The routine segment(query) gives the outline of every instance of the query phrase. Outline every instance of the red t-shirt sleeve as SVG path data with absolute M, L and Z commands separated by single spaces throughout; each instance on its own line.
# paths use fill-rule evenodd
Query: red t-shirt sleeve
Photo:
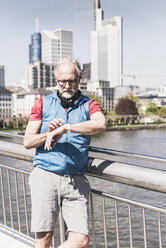
M 33 121 L 42 120 L 43 108 L 43 97 L 40 97 L 35 103 L 31 110 L 31 115 L 30 113 L 29 121 Z
M 101 105 L 97 102 L 95 100 L 91 100 L 89 104 L 89 117 L 92 117 L 90 116 L 96 112 L 102 112 L 101 107 Z

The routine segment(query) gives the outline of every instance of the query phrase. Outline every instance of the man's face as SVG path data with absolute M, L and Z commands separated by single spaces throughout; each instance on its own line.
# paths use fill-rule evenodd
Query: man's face
M 57 79 L 59 91 L 62 96 L 62 97 L 67 98 L 71 98 L 78 90 L 79 85 L 79 81 L 77 76 L 77 72 L 74 64 L 73 63 L 67 64 L 68 63 L 61 65 L 58 67 L 57 74 Z

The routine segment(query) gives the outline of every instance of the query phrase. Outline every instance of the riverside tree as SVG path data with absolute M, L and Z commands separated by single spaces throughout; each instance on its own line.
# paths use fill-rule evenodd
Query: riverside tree
M 159 114 L 159 110 L 157 106 L 154 102 L 149 102 L 146 110 L 146 114 Z
M 115 109 L 115 111 L 117 115 L 138 115 L 138 109 L 135 102 L 133 100 L 126 98 L 121 98 L 118 103 Z

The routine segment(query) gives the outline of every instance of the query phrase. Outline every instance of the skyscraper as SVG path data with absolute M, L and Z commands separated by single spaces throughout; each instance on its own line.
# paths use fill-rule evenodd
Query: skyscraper
M 57 29 L 52 31 L 46 30 L 39 33 L 38 28 L 38 18 L 36 18 L 36 31 L 31 37 L 31 43 L 29 47 L 29 63 L 25 69 L 25 77 L 26 89 L 39 88 L 52 87 L 56 87 L 56 82 L 54 74 L 54 67 L 56 62 L 60 59 L 64 57 L 73 57 L 73 35 L 72 31 L 68 30 Z
M 60 59 L 64 57 L 72 57 L 73 55 L 73 35 L 72 31 L 68 30 L 57 29 L 57 30 L 50 31 L 46 30 L 42 31 L 42 62 L 45 63 L 50 64 L 54 64 Z
M 97 16 L 98 18 L 100 14 L 101 17 L 101 19 L 102 21 L 104 17 L 104 13 L 102 9 L 101 8 L 100 0 L 95 0 L 94 3 L 94 28 L 96 31 L 97 27 Z
M 1 66 L 0 64 L 0 86 L 4 87 L 5 85 L 5 70 L 4 66 Z
M 29 46 L 29 63 L 31 63 L 40 62 L 41 60 L 41 33 L 39 33 L 38 28 L 38 17 L 36 17 L 36 31 L 35 33 L 31 35 L 31 44 Z
M 121 76 L 122 72 L 122 18 L 118 16 L 114 17 L 110 20 L 104 20 L 104 13 L 101 7 L 100 0 L 95 0 L 94 5 L 94 22 L 95 30 L 91 34 L 91 79 L 95 81 L 101 80 L 110 82 L 110 88 L 122 84 Z
M 26 90 L 31 89 L 39 88 L 54 87 L 56 86 L 56 82 L 54 74 L 54 65 L 52 65 L 40 62 L 36 62 L 34 63 L 33 63 L 26 65 L 25 76 L 26 86 Z

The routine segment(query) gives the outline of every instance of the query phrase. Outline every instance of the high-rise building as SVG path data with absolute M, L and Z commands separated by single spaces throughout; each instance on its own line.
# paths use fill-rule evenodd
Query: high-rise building
M 41 33 L 39 33 L 38 28 L 38 17 L 36 17 L 36 31 L 35 33 L 31 35 L 31 44 L 29 46 L 29 63 L 31 63 L 40 62 L 41 60 Z
M 82 75 L 82 80 L 90 80 L 91 78 L 91 63 L 85 63 L 87 64 L 83 64 Z
M 39 33 L 35 33 L 31 35 L 31 44 L 29 46 L 29 63 L 33 63 L 41 61 L 41 34 Z
M 25 74 L 25 80 L 26 90 L 34 89 L 36 88 L 55 87 L 56 83 L 54 73 L 54 67 L 56 62 L 60 59 L 64 57 L 73 57 L 73 35 L 72 31 L 68 30 L 57 29 L 52 31 L 45 30 L 39 33 L 38 28 L 38 18 L 36 18 L 36 31 L 31 37 L 31 43 L 29 47 L 29 64 L 26 65 Z
M 118 85 L 122 85 L 122 80 L 121 76 L 122 72 L 122 19 L 120 16 L 114 17 L 110 20 L 104 20 L 104 13 L 102 9 L 101 10 L 100 0 L 95 0 L 94 18 L 95 30 L 91 34 L 91 79 L 95 81 L 100 81 L 98 80 L 106 81 L 110 81 L 110 88 Z
M 83 64 L 82 75 L 82 77 L 80 81 L 79 87 L 81 91 L 86 91 L 87 89 L 87 84 L 88 82 L 91 78 L 91 63 L 85 63 L 87 64 Z
M 4 66 L 1 66 L 0 64 L 0 86 L 4 87 L 5 85 L 5 70 Z
M 50 31 L 46 30 L 42 31 L 42 62 L 45 63 L 50 64 L 54 64 L 60 59 L 64 57 L 73 57 L 73 35 L 72 31 L 68 30 L 57 29 L 57 30 Z
M 26 86 L 26 90 L 31 89 L 39 88 L 54 87 L 56 86 L 56 82 L 54 74 L 54 65 L 47 64 L 40 62 L 35 62 L 37 63 L 28 64 L 26 67 L 25 76 Z

